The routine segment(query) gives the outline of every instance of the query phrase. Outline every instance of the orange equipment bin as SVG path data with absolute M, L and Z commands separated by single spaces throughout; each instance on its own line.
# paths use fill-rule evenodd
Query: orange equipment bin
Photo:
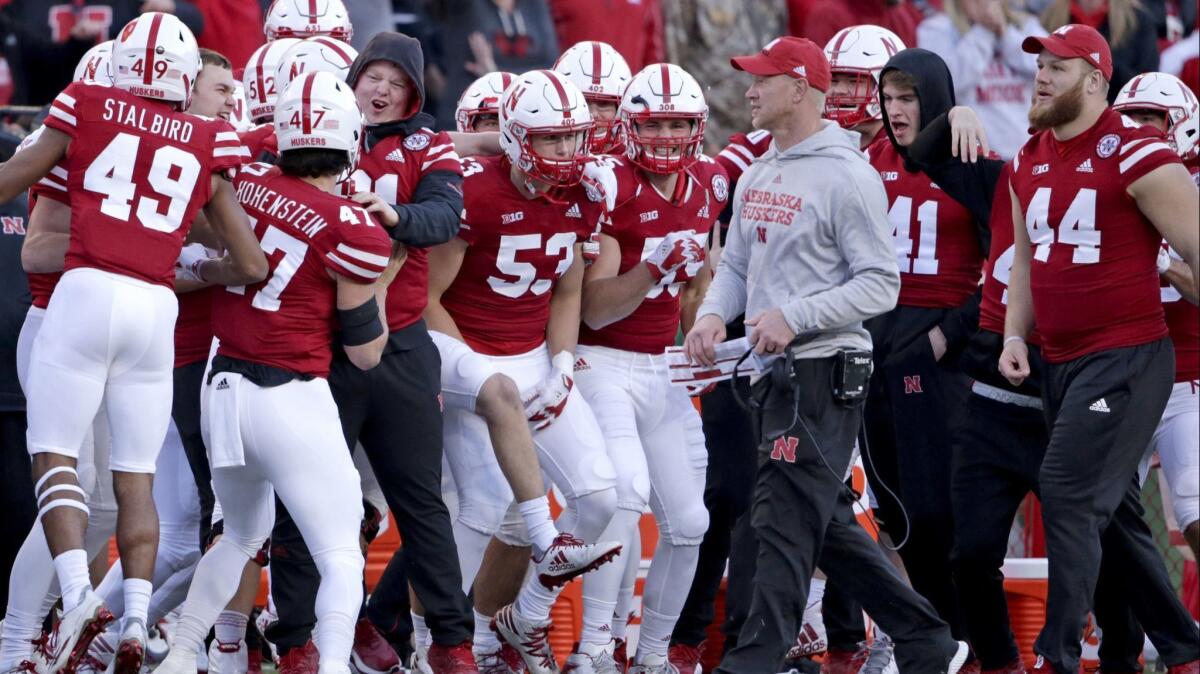
M 1029 558 L 1027 559 L 1007 559 L 1002 569 L 1012 631 L 1017 642 L 1020 655 L 1026 666 L 1032 668 L 1036 657 L 1033 652 L 1033 645 L 1045 622 L 1048 581 L 1047 559 L 1043 558 Z

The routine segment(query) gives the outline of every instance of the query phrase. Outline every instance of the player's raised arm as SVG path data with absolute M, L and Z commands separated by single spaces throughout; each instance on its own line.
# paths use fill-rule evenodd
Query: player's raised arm
M 268 264 L 245 214 L 238 202 L 231 183 L 213 174 L 213 198 L 204 206 L 204 211 L 213 229 L 225 244 L 228 252 L 224 257 L 201 261 L 198 267 L 198 276 L 206 282 L 223 285 L 243 285 L 258 282 L 267 277 Z
M 21 151 L 11 159 L 0 166 L 0 203 L 10 201 L 30 187 L 41 178 L 51 171 L 64 157 L 71 139 L 67 134 L 52 128 L 46 128 L 35 142 Z

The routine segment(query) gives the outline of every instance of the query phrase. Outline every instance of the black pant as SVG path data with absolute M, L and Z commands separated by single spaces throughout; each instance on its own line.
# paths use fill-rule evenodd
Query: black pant
M 963 419 L 969 381 L 959 370 L 952 355 L 935 362 L 927 332 L 943 318 L 948 310 L 901 306 L 866 323 L 874 343 L 875 369 L 864 414 L 866 442 L 862 446 L 867 475 L 876 498 L 881 526 L 897 545 L 913 588 L 930 601 L 958 639 L 965 635 L 950 566 L 950 555 L 953 543 L 953 524 L 950 488 L 953 437 Z M 889 490 L 900 498 L 898 503 Z
M 1074 674 L 1078 668 L 1081 629 L 1092 602 L 1101 565 L 1101 536 L 1114 527 L 1112 535 L 1122 540 L 1129 571 L 1157 584 L 1166 579 L 1166 570 L 1145 524 L 1131 502 L 1130 492 L 1138 464 L 1165 407 L 1173 380 L 1175 354 L 1167 338 L 1147 344 L 1092 353 L 1064 363 L 1048 364 L 1043 396 L 1050 438 L 1039 476 L 1049 567 L 1049 584 L 1046 623 L 1034 647 L 1060 674 Z M 1195 634 L 1189 620 L 1188 629 Z
M 403 582 L 405 575 L 425 608 L 427 622 L 436 644 L 453 645 L 472 639 L 473 619 L 467 598 L 461 590 L 461 576 L 448 512 L 441 495 L 442 425 L 440 394 L 440 356 L 421 322 L 392 334 L 380 364 L 364 372 L 339 354 L 334 357 L 329 380 L 348 445 L 352 448 L 361 443 L 385 496 L 407 553 L 402 557 L 394 557 L 388 564 L 404 564 L 406 573 L 384 573 L 386 582 Z M 281 622 L 269 636 L 282 652 L 305 643 L 316 620 L 312 613 L 318 579 L 304 543 L 289 518 L 278 518 L 272 537 L 273 595 Z M 384 586 L 375 590 L 389 596 L 404 592 L 406 588 Z M 286 598 L 274 588 L 288 586 Z M 281 572 L 296 579 L 276 580 Z M 288 554 L 282 565 L 278 555 Z
M 853 652 L 857 650 L 859 643 L 865 640 L 866 628 L 861 606 L 838 585 L 833 582 L 827 582 L 822 604 L 822 616 L 826 631 L 828 649 Z
M 204 360 L 175 368 L 173 374 L 172 418 L 180 435 L 181 441 L 198 490 L 201 508 L 199 545 L 202 550 L 206 547 L 211 530 L 215 499 L 211 481 L 211 472 L 201 430 L 200 398 L 203 384 L 202 379 L 208 361 Z
M 0 477 L 0 510 L 4 515 L 0 520 L 0 578 L 4 579 L 0 584 L 0 601 L 7 605 L 9 579 L 15 558 L 34 523 L 37 511 L 31 476 L 31 459 L 26 446 L 26 412 L 20 411 L 0 411 Z
M 726 593 L 727 617 L 743 598 L 734 581 L 734 567 L 738 563 L 731 557 L 731 542 L 734 537 L 735 524 L 749 508 L 757 465 L 756 437 L 748 411 L 737 405 L 730 382 L 722 382 L 702 398 L 701 415 L 708 454 L 708 463 L 704 498 L 711 522 L 699 547 L 699 560 L 688 596 L 672 635 L 672 642 L 696 646 L 704 642 L 707 628 L 714 619 L 714 602 L 726 569 L 726 560 L 730 558 L 730 581 Z M 739 379 L 738 384 L 743 400 L 749 397 L 749 388 L 745 379 Z M 750 576 L 753 576 L 753 553 L 751 549 Z M 743 603 L 748 604 L 748 595 Z
M 828 387 L 834 362 L 828 358 L 798 360 L 796 379 L 805 385 L 794 389 L 782 373 L 782 360 L 754 386 L 754 397 L 759 405 L 759 466 L 751 518 L 759 544 L 751 606 L 736 647 L 728 652 L 717 671 L 729 674 L 756 674 L 779 671 L 784 655 L 795 640 L 817 558 L 828 575 L 865 608 L 897 644 L 896 655 L 901 671 L 942 673 L 957 647 L 947 628 L 926 601 L 905 585 L 854 517 L 851 494 L 842 481 L 861 421 L 861 408 L 838 405 Z

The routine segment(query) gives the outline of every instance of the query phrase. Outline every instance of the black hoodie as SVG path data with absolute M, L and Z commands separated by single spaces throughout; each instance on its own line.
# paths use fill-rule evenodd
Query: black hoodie
M 880 72 L 879 82 L 882 82 L 889 71 L 898 70 L 907 73 L 914 81 L 920 106 L 920 122 L 919 136 L 925 135 L 924 130 L 936 122 L 943 123 L 956 103 L 952 76 L 944 60 L 935 53 L 919 48 L 901 50 L 891 58 Z M 938 325 L 947 340 L 947 354 L 956 354 L 964 347 L 978 327 L 980 293 L 977 291 L 961 306 L 946 315 Z M 879 86 L 878 93 L 884 128 L 892 145 L 904 161 L 905 169 L 911 172 L 924 171 L 924 165 L 913 160 L 910 154 L 911 147 L 902 147 L 896 141 L 883 100 L 883 87 Z M 988 217 L 980 218 L 976 211 L 971 210 L 981 251 L 986 255 L 990 246 L 990 231 Z M 926 173 L 941 188 L 942 184 L 940 177 Z M 953 199 L 954 193 L 946 191 Z
M 440 244 L 455 238 L 459 227 L 459 215 L 463 207 L 462 192 L 462 175 L 445 170 L 435 170 L 422 174 L 409 203 L 393 205 L 399 216 L 399 223 L 390 232 L 392 238 L 408 246 L 427 247 Z M 403 118 L 396 121 L 366 126 L 363 151 L 368 152 L 382 139 L 393 136 L 407 136 L 432 127 L 434 120 L 433 116 L 420 112 L 425 96 L 423 77 L 424 62 L 420 41 L 393 31 L 377 33 L 366 46 L 352 65 L 346 80 L 354 88 L 365 67 L 376 60 L 390 62 L 404 71 L 412 83 L 416 92 Z

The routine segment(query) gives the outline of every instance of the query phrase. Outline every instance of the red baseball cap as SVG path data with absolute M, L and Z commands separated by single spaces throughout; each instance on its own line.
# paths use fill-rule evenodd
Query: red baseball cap
M 758 55 L 731 57 L 731 65 L 736 69 L 760 76 L 786 75 L 798 79 L 804 79 L 814 88 L 825 93 L 829 87 L 831 78 L 829 64 L 823 49 L 809 39 L 787 36 L 774 39 L 765 46 Z
M 1045 37 L 1027 36 L 1022 43 L 1022 48 L 1026 53 L 1039 54 L 1043 49 L 1060 58 L 1082 58 L 1100 71 L 1107 80 L 1111 80 L 1113 67 L 1111 51 L 1108 42 L 1099 32 L 1090 26 L 1079 24 L 1066 24 Z

